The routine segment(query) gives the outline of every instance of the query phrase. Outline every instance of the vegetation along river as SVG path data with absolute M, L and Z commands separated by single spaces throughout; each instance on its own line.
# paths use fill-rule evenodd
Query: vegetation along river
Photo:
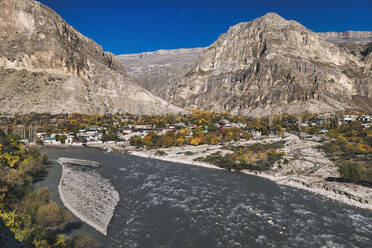
M 108 227 L 107 237 L 84 223 L 78 231 L 88 232 L 107 247 L 171 247 L 184 248 L 233 247 L 372 247 L 372 212 L 355 208 L 331 201 L 305 191 L 283 186 L 262 178 L 220 170 L 143 158 L 125 154 L 109 153 L 92 149 L 77 149 L 43 148 L 50 160 L 65 157 L 97 161 L 103 164 L 97 171 L 103 177 L 109 179 L 120 195 L 120 200 Z M 56 163 L 48 169 L 49 175 L 42 181 L 37 183 L 37 187 L 48 187 L 52 193 L 53 200 L 58 200 L 58 185 L 61 174 L 61 167 Z

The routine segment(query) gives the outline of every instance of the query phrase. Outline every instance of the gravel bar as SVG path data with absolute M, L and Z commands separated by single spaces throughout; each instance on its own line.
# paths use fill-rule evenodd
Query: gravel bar
M 97 162 L 93 161 L 64 158 L 60 158 L 56 161 L 63 166 L 62 175 L 58 188 L 61 200 L 66 207 L 77 217 L 103 234 L 107 236 L 107 229 L 116 207 L 119 201 L 119 194 L 108 180 L 104 178 L 94 170 L 101 165 Z

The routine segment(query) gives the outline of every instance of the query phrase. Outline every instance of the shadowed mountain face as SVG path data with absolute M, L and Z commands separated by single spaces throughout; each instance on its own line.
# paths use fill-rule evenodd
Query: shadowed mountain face
M 273 12 L 247 23 L 241 23 L 232 27 L 205 51 L 201 53 L 195 65 L 186 75 L 172 78 L 152 91 L 178 106 L 187 106 L 211 111 L 222 112 L 227 111 L 237 114 L 257 116 L 275 113 L 294 113 L 305 112 L 320 113 L 355 109 L 371 111 L 369 104 L 363 104 L 372 98 L 372 86 L 371 53 L 370 44 L 349 44 L 338 45 L 326 40 L 320 35 L 309 30 L 295 21 L 288 21 Z
M 181 110 L 169 104 L 144 89 L 128 76 L 122 64 L 111 54 L 103 51 L 101 47 L 81 34 L 65 22 L 62 18 L 49 8 L 33 0 L 0 0 L 0 105 L 0 112 L 7 113 L 24 113 L 35 112 L 66 113 L 78 112 L 85 113 L 105 113 L 128 112 L 140 114 L 177 112 Z

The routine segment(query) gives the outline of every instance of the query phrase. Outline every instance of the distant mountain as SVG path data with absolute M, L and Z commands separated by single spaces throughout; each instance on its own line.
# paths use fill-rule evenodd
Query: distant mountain
M 118 58 L 123 63 L 131 77 L 135 79 L 145 88 L 151 91 L 155 91 L 166 81 L 170 78 L 181 75 L 190 70 L 195 64 L 199 56 L 207 48 L 190 48 L 188 49 L 160 50 L 153 52 L 147 52 L 136 54 L 119 55 Z
M 348 31 L 344 32 L 329 32 L 319 33 L 322 37 L 337 44 L 339 44 L 347 42 L 352 42 L 356 43 L 365 44 L 372 42 L 372 31 Z
M 38 2 L 31 0 L 0 0 L 0 112 L 7 113 L 28 113 L 33 112 L 68 113 L 76 112 L 85 113 L 105 113 L 128 112 L 141 114 L 177 112 L 181 109 L 169 104 L 147 91 L 128 76 L 122 64 L 111 53 L 105 52 L 93 41 L 87 38 L 70 26 L 58 15 L 52 10 Z
M 323 34 L 316 34 L 295 21 L 288 21 L 273 12 L 247 23 L 241 23 L 232 27 L 205 51 L 201 53 L 196 64 L 185 75 L 169 79 L 153 92 L 178 106 L 187 106 L 212 111 L 221 112 L 228 111 L 232 113 L 257 116 L 278 113 L 298 113 L 307 112 L 318 113 L 348 110 L 361 110 L 372 111 L 372 90 L 371 49 L 370 45 L 357 44 L 353 43 L 355 47 L 339 46 L 326 40 Z

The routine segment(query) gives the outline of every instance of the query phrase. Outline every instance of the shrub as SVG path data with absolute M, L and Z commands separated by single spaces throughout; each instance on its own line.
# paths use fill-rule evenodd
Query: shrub
M 24 208 L 24 212 L 33 215 L 35 215 L 38 208 L 42 205 L 49 203 L 50 197 L 49 191 L 45 188 L 41 188 L 43 189 L 39 189 L 36 193 L 34 192 L 26 196 L 26 197 L 23 204 Z
M 344 161 L 339 165 L 339 169 L 338 170 L 342 177 L 344 178 L 352 181 L 355 182 L 361 179 L 363 172 L 363 168 L 360 163 L 355 162 L 351 161 Z
M 141 147 L 143 146 L 143 142 L 141 136 L 137 135 L 135 135 L 131 137 L 129 143 L 130 141 L 130 145 L 132 146 Z
M 90 236 L 86 234 L 81 234 L 74 237 L 71 242 L 73 248 L 101 248 L 102 246 L 102 245 Z
M 157 156 L 162 156 L 167 155 L 167 153 L 161 150 L 158 150 L 153 154 Z
M 181 137 L 177 139 L 176 142 L 177 146 L 182 146 L 185 142 L 184 138 Z
M 51 227 L 52 226 L 59 226 L 64 223 L 71 220 L 72 218 L 72 214 L 67 210 L 61 209 L 56 203 L 52 202 L 48 203 L 48 204 L 40 206 L 37 211 L 36 216 L 36 220 L 40 225 L 45 226 Z

